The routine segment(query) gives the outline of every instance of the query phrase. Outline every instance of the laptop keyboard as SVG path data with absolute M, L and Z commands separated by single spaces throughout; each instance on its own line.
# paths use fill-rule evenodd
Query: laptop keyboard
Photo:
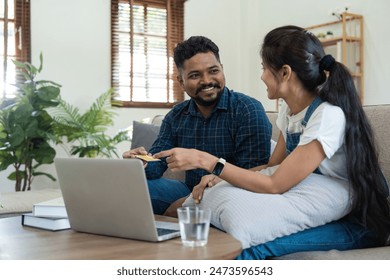
M 161 228 L 157 228 L 157 232 L 158 236 L 160 236 L 176 232 L 178 232 L 178 230 L 171 229 Z

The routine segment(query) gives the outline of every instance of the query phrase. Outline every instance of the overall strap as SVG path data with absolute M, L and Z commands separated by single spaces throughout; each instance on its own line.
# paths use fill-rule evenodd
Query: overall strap
M 305 115 L 304 119 L 301 123 L 303 127 L 307 127 L 306 126 L 313 112 L 317 109 L 320 104 L 324 102 L 318 95 L 312 102 L 309 107 Z M 316 168 L 313 173 L 320 174 L 322 174 L 318 167 Z
M 309 120 L 312 114 L 317 108 L 320 104 L 324 102 L 318 95 L 312 102 L 309 107 L 302 122 L 300 123 L 304 126 L 302 127 L 306 127 L 307 123 Z

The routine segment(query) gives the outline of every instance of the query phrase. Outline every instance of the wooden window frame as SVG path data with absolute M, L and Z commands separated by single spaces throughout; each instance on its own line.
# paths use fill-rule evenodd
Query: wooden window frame
M 129 5 L 130 11 L 133 5 L 163 8 L 165 8 L 167 20 L 166 27 L 166 49 L 167 55 L 166 72 L 166 92 L 160 93 L 166 95 L 165 102 L 143 101 L 134 101 L 133 94 L 134 89 L 133 84 L 133 70 L 135 66 L 132 59 L 134 51 L 132 45 L 134 32 L 131 14 L 129 16 L 130 27 L 129 28 L 130 32 L 127 32 L 129 36 L 129 44 L 125 46 L 129 50 L 130 54 L 129 69 L 130 67 L 130 82 L 128 100 L 119 100 L 122 107 L 155 108 L 170 108 L 184 100 L 184 93 L 176 79 L 178 73 L 173 61 L 173 50 L 177 43 L 181 42 L 184 37 L 184 4 L 185 0 L 146 0 L 142 1 L 138 0 L 111 0 L 111 81 L 112 87 L 117 94 L 120 88 L 126 88 L 121 82 L 119 67 L 119 49 L 124 47 L 119 44 L 119 33 L 127 34 L 120 30 L 119 23 L 119 3 L 125 4 Z M 145 37 L 150 36 L 146 32 Z M 145 52 L 147 54 L 147 47 Z M 117 105 L 116 102 L 112 104 Z
M 5 11 L 4 18 L 0 18 L 0 21 L 4 22 L 4 35 L 3 39 L 1 43 L 4 44 L 4 51 L 3 58 L 1 62 L 3 65 L 5 71 L 3 77 L 0 78 L 4 84 L 4 88 L 0 94 L 0 100 L 4 100 L 9 99 L 7 96 L 12 98 L 12 93 L 6 92 L 7 71 L 9 69 L 8 62 L 9 57 L 13 60 L 24 62 L 31 62 L 31 31 L 30 8 L 30 0 L 5 0 L 4 5 Z M 16 34 L 15 35 L 15 55 L 9 55 L 8 48 L 8 23 L 12 21 L 15 25 Z M 7 3 L 10 1 L 14 1 L 14 19 L 9 19 L 7 11 L 8 7 Z M 24 77 L 20 72 L 16 71 L 16 75 L 15 80 L 17 84 L 23 83 L 25 81 Z

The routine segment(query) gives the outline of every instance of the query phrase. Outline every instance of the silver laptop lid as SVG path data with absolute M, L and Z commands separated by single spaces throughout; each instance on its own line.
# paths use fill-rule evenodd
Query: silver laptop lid
M 74 230 L 91 233 L 118 237 L 152 241 L 160 241 L 157 235 L 154 216 L 148 190 L 144 169 L 141 161 L 137 159 L 97 159 L 75 158 L 55 158 L 55 165 L 60 185 L 71 226 Z M 177 232 L 169 238 L 178 236 Z

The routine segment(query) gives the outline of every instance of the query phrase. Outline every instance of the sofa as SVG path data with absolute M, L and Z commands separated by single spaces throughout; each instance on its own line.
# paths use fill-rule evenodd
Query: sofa
M 390 148 L 388 144 L 390 136 L 390 104 L 388 105 L 376 105 L 364 106 L 364 109 L 372 125 L 379 148 L 379 158 L 385 176 L 390 182 Z M 382 247 L 354 250 L 340 251 L 336 250 L 303 252 L 295 253 L 276 258 L 282 260 L 378 260 L 390 260 L 390 246 Z M 15 215 L 20 215 L 21 213 L 30 212 L 33 204 L 42 201 L 61 196 L 61 192 L 57 189 L 50 189 L 48 190 L 41 190 L 22 193 L 0 193 L 0 202 L 3 206 L 0 210 L 0 218 Z M 142 145 L 148 148 L 157 136 L 163 116 L 154 116 L 151 123 L 133 122 L 132 143 L 132 147 L 136 147 Z M 272 137 L 275 141 L 278 136 L 278 131 L 275 124 L 277 116 L 277 112 L 266 112 L 273 126 Z M 164 175 L 165 177 L 183 180 L 184 174 L 180 172 L 178 173 L 173 173 L 168 170 Z
M 372 125 L 378 145 L 379 151 L 379 157 L 382 169 L 386 178 L 390 183 L 390 146 L 388 145 L 390 137 L 390 122 L 388 121 L 390 118 L 390 104 L 386 105 L 376 105 L 364 106 L 364 109 Z M 274 259 L 287 260 L 338 260 L 342 259 L 355 260 L 390 260 L 390 246 L 384 247 L 342 251 L 335 250 L 325 251 L 315 251 L 294 253 L 282 256 Z M 142 141 L 146 137 L 154 138 L 153 133 L 158 133 L 158 127 L 161 123 L 163 116 L 157 116 L 153 118 L 151 125 L 146 124 L 134 123 L 133 126 L 134 132 L 132 137 L 136 137 L 133 141 L 134 147 L 141 145 Z M 267 115 L 273 127 L 272 134 L 272 139 L 276 141 L 279 134 L 276 124 L 277 112 L 267 112 Z M 183 179 L 183 173 L 172 173 L 167 171 L 164 176 L 176 179 Z M 146 146 L 150 145 L 153 141 L 149 141 Z

